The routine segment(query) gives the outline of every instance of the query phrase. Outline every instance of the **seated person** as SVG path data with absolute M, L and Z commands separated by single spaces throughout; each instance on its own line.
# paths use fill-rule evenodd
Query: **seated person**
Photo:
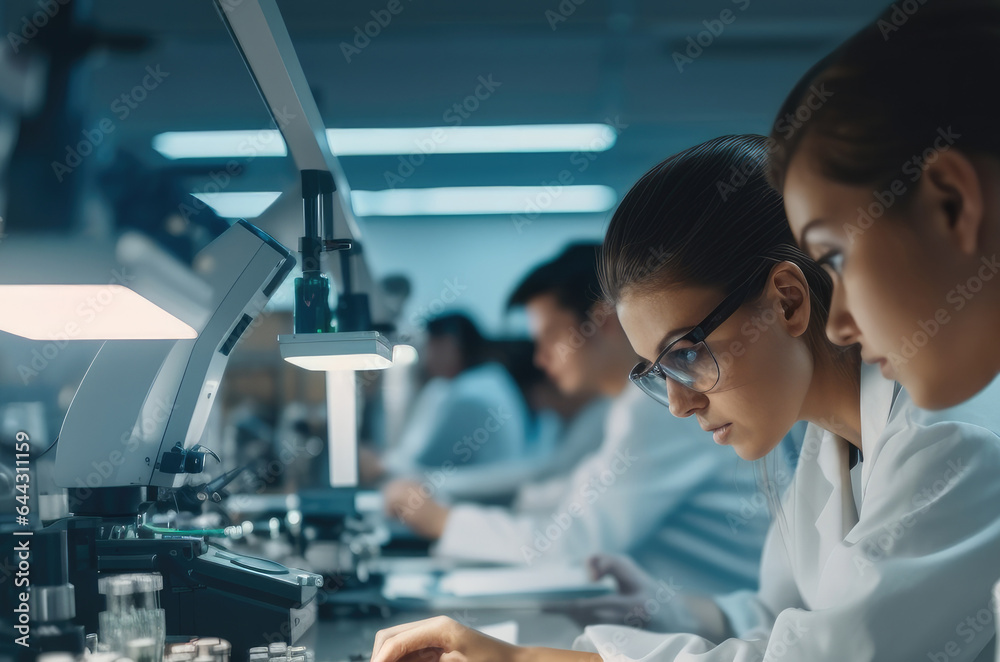
M 756 587 L 762 546 L 769 519 L 766 507 L 746 508 L 758 491 L 753 467 L 716 444 L 694 419 L 677 419 L 628 381 L 629 370 L 638 361 L 612 307 L 598 301 L 597 244 L 575 245 L 530 274 L 510 297 L 510 305 L 525 305 L 536 346 L 536 362 L 565 393 L 596 390 L 611 399 L 600 448 L 560 481 L 549 485 L 549 508 L 526 511 L 463 504 L 447 507 L 427 497 L 428 489 L 417 483 L 397 482 L 385 487 L 387 509 L 421 535 L 438 541 L 434 553 L 443 556 L 518 564 L 582 562 L 596 552 L 631 554 L 644 569 L 663 579 L 676 578 L 688 591 L 709 593 Z M 541 488 L 526 485 L 524 493 Z
M 529 483 L 536 483 L 560 476 L 564 480 L 578 463 L 598 449 L 603 439 L 602 429 L 609 405 L 607 398 L 591 392 L 564 393 L 533 362 L 534 344 L 529 341 L 506 341 L 503 353 L 506 365 L 520 388 L 531 411 L 531 422 L 524 457 L 511 461 L 455 468 L 447 472 L 428 472 L 418 478 L 434 488 L 433 498 L 452 502 L 457 501 L 508 505 L 514 501 Z M 558 497 L 555 503 L 533 500 L 524 505 L 546 507 L 558 504 Z
M 559 410 L 552 409 L 552 404 L 538 410 L 535 416 L 546 437 L 545 446 L 519 460 L 456 469 L 438 477 L 432 472 L 421 477 L 433 490 L 433 497 L 447 501 L 468 501 L 480 503 L 513 503 L 518 511 L 552 508 L 558 504 L 565 489 L 564 484 L 576 466 L 588 456 L 597 451 L 603 440 L 603 427 L 611 403 L 604 397 L 591 397 L 582 400 L 570 399 L 558 403 Z
M 418 474 L 423 470 L 443 467 L 465 467 L 519 459 L 523 455 L 528 425 L 528 413 L 525 401 L 509 372 L 500 364 L 488 359 L 487 342 L 470 319 L 462 314 L 446 314 L 427 322 L 427 340 L 423 355 L 423 367 L 428 380 L 417 398 L 405 431 L 398 445 L 381 458 L 381 472 L 397 476 Z

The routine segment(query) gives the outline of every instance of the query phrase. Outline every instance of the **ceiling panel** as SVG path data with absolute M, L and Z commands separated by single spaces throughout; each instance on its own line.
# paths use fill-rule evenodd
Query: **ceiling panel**
M 764 132 L 785 93 L 808 66 L 878 12 L 884 3 L 867 0 L 691 0 L 673 1 L 563 0 L 472 3 L 462 0 L 401 0 L 402 10 L 359 50 L 345 55 L 345 47 L 388 5 L 388 0 L 342 2 L 282 0 L 278 2 L 326 123 L 331 127 L 429 126 L 456 123 L 455 104 L 464 104 L 485 79 L 500 83 L 459 119 L 465 125 L 613 121 L 623 128 L 613 149 L 583 163 L 569 154 L 505 155 L 431 155 L 407 178 L 404 186 L 541 185 L 570 170 L 576 184 L 609 184 L 621 195 L 644 170 L 674 151 L 721 133 Z M 85 60 L 85 83 L 72 91 L 89 127 L 109 116 L 117 122 L 104 150 L 122 149 L 195 191 L 203 189 L 220 162 L 168 162 L 150 148 L 153 135 L 168 130 L 236 128 L 263 129 L 270 119 L 236 50 L 209 0 L 95 0 L 77 4 L 86 26 L 100 35 L 131 35 L 148 39 L 145 49 L 130 53 L 96 50 Z M 463 300 L 492 328 L 500 328 L 503 293 L 521 269 L 575 236 L 599 236 L 607 215 L 543 218 L 525 237 L 514 233 L 509 219 L 500 217 L 365 219 L 371 265 L 379 273 L 405 271 L 416 283 L 415 305 L 432 296 L 444 278 L 456 277 L 483 284 Z M 297 176 L 289 159 L 244 159 L 242 173 L 229 184 L 229 190 L 293 190 Z M 386 173 L 397 171 L 400 157 L 344 157 L 343 164 L 353 188 L 386 188 Z M 123 120 L 116 117 L 113 103 L 143 81 L 149 66 L 170 74 Z M 727 9 L 734 18 L 692 61 L 678 67 L 678 56 Z M 0 11 L 3 31 L 15 30 L 38 11 L 38 0 L 7 0 Z M 265 219 L 277 232 L 294 238 L 300 221 L 294 203 Z

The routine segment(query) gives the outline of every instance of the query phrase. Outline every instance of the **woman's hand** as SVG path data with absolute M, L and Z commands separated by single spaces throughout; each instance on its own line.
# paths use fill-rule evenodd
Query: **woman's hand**
M 590 653 L 541 648 L 528 648 L 511 645 L 462 625 L 450 618 L 440 616 L 426 620 L 402 625 L 377 632 L 371 662 L 601 662 L 600 656 Z
M 520 662 L 519 648 L 483 634 L 444 616 L 405 624 L 379 631 L 376 635 L 371 662 L 454 662 Z
M 405 523 L 418 535 L 431 540 L 438 540 L 443 533 L 450 510 L 424 494 L 421 483 L 410 480 L 397 480 L 390 483 L 383 488 L 385 508 L 387 514 Z
M 665 606 L 676 593 L 676 588 L 665 582 L 656 580 L 627 556 L 601 554 L 590 557 L 587 563 L 594 580 L 611 575 L 618 585 L 618 594 L 578 600 L 568 607 L 553 609 L 569 616 L 583 626 L 602 623 L 626 625 L 630 627 L 660 631 L 669 631 L 670 626 L 663 617 L 671 611 Z

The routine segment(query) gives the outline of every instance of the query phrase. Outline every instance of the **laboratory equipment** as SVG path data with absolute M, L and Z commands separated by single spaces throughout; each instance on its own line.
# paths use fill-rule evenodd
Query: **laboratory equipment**
M 303 277 L 296 290 L 296 317 L 293 333 L 278 337 L 283 359 L 304 368 L 339 372 L 327 372 L 328 427 L 331 485 L 302 499 L 317 505 L 323 521 L 316 522 L 310 511 L 302 510 L 306 524 L 330 530 L 329 518 L 335 519 L 332 530 L 343 530 L 341 523 L 357 515 L 353 506 L 358 482 L 357 427 L 354 417 L 357 393 L 352 370 L 384 369 L 392 363 L 392 346 L 373 321 L 389 319 L 388 311 L 382 299 L 369 300 L 365 293 L 375 291 L 375 284 L 360 254 L 362 237 L 351 203 L 351 190 L 340 163 L 326 139 L 326 127 L 274 0 L 249 0 L 236 4 L 222 0 L 215 0 L 216 8 L 231 34 L 301 176 L 304 233 L 300 241 Z M 321 266 L 324 253 L 339 252 L 341 270 L 331 274 L 341 287 L 336 308 L 336 330 L 331 326 L 330 313 L 324 305 L 329 283 L 322 277 Z M 320 301 L 319 313 L 305 314 L 305 302 Z
M 115 515 L 138 512 L 143 487 L 179 487 L 187 474 L 203 470 L 206 453 L 198 445 L 232 349 L 262 311 L 268 299 L 295 263 L 289 251 L 263 232 L 240 220 L 207 246 L 196 258 L 204 267 L 199 275 L 212 293 L 208 302 L 191 302 L 173 312 L 198 330 L 197 338 L 173 340 L 125 340 L 105 342 L 93 360 L 66 414 L 56 448 L 55 477 L 57 484 L 69 489 L 74 514 Z M 81 474 L 81 466 L 92 471 Z
M 316 597 L 323 577 L 210 545 L 199 531 L 156 531 L 144 526 L 143 512 L 163 489 L 178 489 L 190 474 L 200 473 L 215 454 L 200 441 L 231 350 L 243 335 L 252 332 L 265 304 L 294 265 L 292 254 L 264 232 L 244 221 L 237 221 L 196 257 L 202 296 L 173 298 L 166 310 L 196 331 L 196 337 L 110 341 L 101 346 L 71 404 L 56 444 L 55 482 L 68 490 L 71 516 L 51 523 L 47 530 L 65 532 L 69 578 L 75 587 L 76 621 L 90 631 L 98 630 L 98 604 L 118 598 L 113 582 L 106 582 L 104 599 L 99 592 L 99 580 L 113 574 L 158 573 L 162 582 L 161 599 L 166 635 L 212 633 L 231 641 L 230 655 L 243 659 L 250 648 L 278 639 L 300 645 L 316 617 Z M 322 252 L 350 249 L 361 236 L 351 209 L 348 183 L 325 138 L 325 129 L 274 0 L 248 0 L 238 3 L 216 0 L 216 5 L 302 174 L 306 235 L 301 246 L 305 281 L 299 288 L 301 298 L 325 296 L 319 265 Z M 339 327 L 365 334 L 381 359 L 391 359 L 391 346 L 370 326 L 369 302 L 347 283 L 338 314 Z M 308 324 L 296 322 L 295 336 L 326 334 L 339 357 L 358 353 L 341 342 L 357 340 L 333 333 L 324 310 Z M 359 291 L 373 288 L 371 278 L 362 262 L 352 272 Z M 129 640 L 137 655 L 149 655 L 149 641 Z M 350 429 L 337 446 L 355 446 L 357 429 Z M 326 505 L 354 502 L 335 489 Z M 344 269 L 341 276 L 351 280 L 352 270 Z
M 164 662 L 230 662 L 232 647 L 229 641 L 215 637 L 198 637 L 188 642 L 168 644 L 164 658 Z M 262 647 L 256 647 L 249 650 L 248 655 L 252 656 L 254 650 L 261 650 Z M 268 649 L 263 646 L 264 652 Z
M 104 575 L 128 573 L 160 573 L 163 584 L 161 598 L 167 635 L 213 633 L 229 639 L 238 655 L 270 634 L 298 642 L 315 619 L 314 597 L 323 578 L 274 563 L 210 547 L 204 538 L 182 532 L 155 533 L 142 526 L 142 508 L 156 497 L 150 487 L 176 488 L 187 474 L 200 472 L 210 452 L 198 444 L 230 353 L 241 336 L 251 331 L 266 302 L 294 263 L 290 253 L 267 234 L 241 220 L 212 242 L 198 257 L 211 298 L 175 312 L 199 331 L 195 339 L 106 342 L 99 350 L 69 408 L 56 449 L 55 481 L 69 489 L 72 517 L 54 522 L 49 528 L 66 531 L 69 551 L 69 576 L 76 589 L 77 620 L 89 631 L 98 630 L 99 578 Z M 94 471 L 81 474 L 81 466 Z
M 45 531 L 35 535 L 28 545 L 31 549 L 32 563 L 30 572 L 32 581 L 30 606 L 41 651 L 68 651 L 74 654 L 83 653 L 85 640 L 83 627 L 73 623 L 76 613 L 74 587 L 69 578 L 66 545 L 66 535 L 64 531 Z M 24 545 L 23 538 L 19 545 Z
M 113 651 L 126 652 L 137 662 L 134 648 L 139 651 L 141 657 L 152 662 L 161 662 L 165 640 L 165 612 L 160 606 L 159 594 L 163 587 L 162 576 L 157 573 L 110 575 L 99 578 L 98 591 L 105 596 L 106 609 L 99 614 L 100 642 Z
M 127 645 L 128 657 L 135 662 L 161 662 L 163 655 L 163 647 L 162 642 L 157 641 L 153 638 L 147 637 L 130 640 Z

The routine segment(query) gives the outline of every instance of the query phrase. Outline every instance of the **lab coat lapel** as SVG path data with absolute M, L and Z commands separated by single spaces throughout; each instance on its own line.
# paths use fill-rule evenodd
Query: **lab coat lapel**
M 808 480 L 810 497 L 815 500 L 815 511 L 819 513 L 812 524 L 815 531 L 815 549 L 802 548 L 800 552 L 817 557 L 819 574 L 799 588 L 807 602 L 814 596 L 824 567 L 830 555 L 858 522 L 860 514 L 855 502 L 850 473 L 849 442 L 824 429 L 812 465 L 803 477 Z M 877 455 L 874 445 L 880 438 L 887 423 L 894 397 L 895 382 L 883 378 L 877 366 L 862 366 L 861 379 L 861 424 L 863 454 L 871 460 Z M 862 462 L 862 497 L 868 476 L 866 471 L 874 462 Z
M 816 460 L 818 474 L 811 482 L 811 497 L 817 501 L 816 518 L 812 523 L 816 537 L 816 550 L 808 550 L 819 561 L 813 567 L 817 572 L 816 576 L 809 578 L 808 586 L 800 586 L 808 605 L 815 596 L 824 567 L 831 553 L 858 521 L 858 517 L 851 488 L 847 442 L 830 432 L 823 430 Z
M 880 369 L 876 366 L 863 365 L 861 375 L 861 415 L 862 453 L 867 462 L 862 462 L 862 500 L 866 492 L 870 473 L 879 449 L 876 445 L 881 439 L 889 418 L 898 388 L 897 383 L 882 376 Z
M 815 533 L 815 550 L 804 546 L 801 551 L 818 559 L 816 575 L 801 583 L 800 590 L 808 605 L 816 596 L 820 577 L 832 552 L 858 523 L 860 514 L 855 502 L 850 472 L 849 443 L 835 434 L 824 430 L 813 461 L 804 465 L 810 497 L 815 500 L 816 519 L 812 523 Z M 863 366 L 861 380 L 861 419 L 863 452 L 867 461 L 862 463 L 862 491 L 867 483 L 868 473 L 876 458 L 878 449 L 875 445 L 879 440 L 887 424 L 895 390 L 895 383 L 882 377 L 876 366 Z M 799 522 L 805 531 L 806 522 Z

